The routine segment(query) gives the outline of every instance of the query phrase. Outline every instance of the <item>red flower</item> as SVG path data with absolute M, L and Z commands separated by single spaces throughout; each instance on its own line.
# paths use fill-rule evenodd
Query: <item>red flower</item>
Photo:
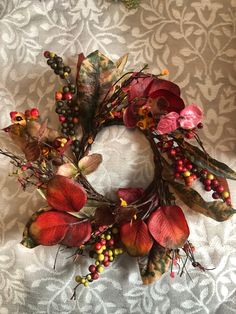
M 123 91 L 127 93 L 129 105 L 125 111 L 124 116 L 124 124 L 128 127 L 135 127 L 137 122 L 139 121 L 138 113 L 138 109 L 142 106 L 147 105 L 150 109 L 153 115 L 159 114 L 163 114 L 168 113 L 173 111 L 179 113 L 185 106 L 183 101 L 180 97 L 180 91 L 179 87 L 175 84 L 171 82 L 166 80 L 160 79 L 150 74 L 141 74 L 141 77 L 133 79 L 129 86 L 124 88 Z M 134 76 L 138 74 L 135 72 Z

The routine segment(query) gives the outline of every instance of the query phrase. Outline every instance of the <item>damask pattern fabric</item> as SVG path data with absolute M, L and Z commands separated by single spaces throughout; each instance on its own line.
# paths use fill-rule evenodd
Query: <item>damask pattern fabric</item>
M 236 110 L 235 102 L 236 90 L 236 0 L 141 0 L 140 8 L 129 11 L 118 2 L 102 0 L 0 0 L 0 128 L 9 125 L 9 112 L 32 106 L 40 108 L 43 118 L 49 117 L 51 125 L 58 125 L 54 109 L 54 93 L 59 87 L 59 80 L 48 68 L 42 54 L 43 50 L 52 50 L 63 57 L 72 68 L 76 69 L 77 53 L 82 52 L 86 54 L 98 49 L 115 60 L 129 51 L 128 69 L 140 68 L 148 62 L 151 73 L 158 74 L 164 67 L 170 70 L 169 79 L 180 85 L 186 104 L 196 103 L 204 109 L 205 117 L 204 127 L 201 133 L 210 154 L 223 161 L 236 170 L 236 130 L 235 126 Z M 0 156 L 0 289 L 0 314 L 81 313 L 119 314 L 134 313 L 171 314 L 194 313 L 208 313 L 227 314 L 236 312 L 236 217 L 222 224 L 184 209 L 191 229 L 190 240 L 196 245 L 196 258 L 205 266 L 214 270 L 202 272 L 189 266 L 189 276 L 171 278 L 167 272 L 159 282 L 149 286 L 142 286 L 136 261 L 124 255 L 103 273 L 100 279 L 88 288 L 79 288 L 76 302 L 70 300 L 75 283 L 74 276 L 86 272 L 87 262 L 83 257 L 73 263 L 68 250 L 60 252 L 55 271 L 53 267 L 57 247 L 38 247 L 30 251 L 19 244 L 24 226 L 31 214 L 44 203 L 40 196 L 30 191 L 23 193 L 12 175 L 10 161 Z M 89 176 L 91 183 L 100 191 L 114 196 L 114 192 L 118 187 L 131 186 L 146 186 L 151 180 L 153 172 L 152 152 L 147 142 L 138 131 L 129 131 L 119 126 L 115 126 L 100 132 L 91 150 L 103 154 L 104 161 L 96 173 Z M 15 149 L 4 134 L 0 133 L 1 148 Z M 236 207 L 236 184 L 230 181 L 234 207 Z M 210 199 L 209 194 L 201 192 L 205 197 Z

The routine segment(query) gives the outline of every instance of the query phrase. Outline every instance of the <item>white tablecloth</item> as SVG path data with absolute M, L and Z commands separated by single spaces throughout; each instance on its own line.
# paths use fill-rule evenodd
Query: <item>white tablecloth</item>
M 169 78 L 181 86 L 186 104 L 194 102 L 203 107 L 205 112 L 205 124 L 201 133 L 211 154 L 236 169 L 235 157 L 236 131 L 235 126 L 236 110 L 235 106 L 236 66 L 235 56 L 236 2 L 232 0 L 185 1 L 181 0 L 141 0 L 141 7 L 136 10 L 127 11 L 124 6 L 105 0 L 33 0 L 0 0 L 0 128 L 10 125 L 9 112 L 15 110 L 23 110 L 28 107 L 39 107 L 44 117 L 50 115 L 50 123 L 56 125 L 56 115 L 54 111 L 54 94 L 60 82 L 47 66 L 42 54 L 43 50 L 51 50 L 64 57 L 65 61 L 75 69 L 77 54 L 82 51 L 86 54 L 97 49 L 114 59 L 127 52 L 131 53 L 128 67 L 133 68 L 149 62 L 151 72 L 156 73 L 166 67 L 170 72 Z M 79 288 L 76 302 L 70 300 L 75 283 L 74 276 L 85 272 L 89 262 L 84 258 L 73 264 L 69 251 L 60 252 L 55 272 L 53 266 L 57 247 L 38 247 L 32 250 L 26 249 L 19 244 L 24 226 L 31 214 L 44 203 L 36 193 L 22 192 L 10 170 L 9 160 L 0 156 L 1 175 L 0 180 L 0 314 L 79 313 L 111 313 L 116 314 L 137 313 L 169 313 L 173 314 L 190 313 L 236 313 L 236 217 L 226 222 L 219 223 L 185 209 L 191 232 L 190 239 L 196 246 L 196 258 L 208 268 L 216 267 L 213 271 L 201 272 L 188 266 L 192 280 L 187 276 L 171 278 L 168 273 L 158 282 L 149 286 L 142 286 L 136 261 L 126 256 L 121 257 L 103 273 L 100 279 L 88 288 Z M 147 185 L 152 175 L 153 168 L 151 151 L 145 139 L 136 131 L 128 131 L 121 127 L 114 126 L 100 133 L 93 147 L 93 151 L 102 152 L 104 161 L 96 173 L 90 176 L 90 180 L 97 189 L 106 193 L 114 193 L 118 187 Z M 1 147 L 13 148 L 5 134 L 0 133 Z M 236 207 L 236 183 L 230 182 L 234 207 Z

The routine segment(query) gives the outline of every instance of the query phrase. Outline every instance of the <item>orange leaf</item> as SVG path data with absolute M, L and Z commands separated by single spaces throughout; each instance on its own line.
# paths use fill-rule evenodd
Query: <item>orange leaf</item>
M 153 244 L 153 240 L 148 230 L 148 228 L 146 224 L 143 220 L 135 220 L 135 221 L 127 223 L 121 225 L 120 230 L 120 235 L 122 243 L 124 244 L 130 256 L 143 256 L 147 254 L 150 250 Z
M 175 249 L 183 246 L 187 239 L 189 235 L 189 228 L 183 212 L 180 207 L 176 206 L 161 206 L 151 214 L 148 220 L 148 227 L 151 234 L 156 241 L 162 246 L 169 249 Z

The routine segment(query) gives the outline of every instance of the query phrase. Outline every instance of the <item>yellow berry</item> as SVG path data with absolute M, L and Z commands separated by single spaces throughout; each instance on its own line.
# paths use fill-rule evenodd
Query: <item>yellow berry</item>
M 99 237 L 102 239 L 106 238 L 105 237 L 105 235 L 103 234 Z
M 183 174 L 184 177 L 188 177 L 192 174 L 188 171 L 185 171 Z
M 106 237 L 106 240 L 110 240 L 111 239 L 111 235 L 108 234 Z
M 119 255 L 119 250 L 120 249 L 116 248 L 113 253 L 115 254 L 113 255 Z
M 108 251 L 108 256 L 113 256 L 113 251 L 111 250 Z
M 95 265 L 97 266 L 101 263 L 99 261 L 95 261 Z
M 50 54 L 50 58 L 54 58 L 55 57 L 55 53 L 51 52 Z
M 100 265 L 100 266 L 97 267 L 97 272 L 101 273 L 102 272 L 104 271 L 104 267 Z
M 113 256 L 110 256 L 109 258 L 109 262 L 110 260 L 111 262 L 114 260 Z
M 214 179 L 214 175 L 212 174 L 208 174 L 207 177 L 208 179 L 213 180 Z
M 91 278 L 91 275 L 87 275 L 86 278 L 87 280 L 91 280 L 92 276 Z
M 104 244 L 102 247 L 103 250 L 106 250 L 106 246 Z
M 86 279 L 84 278 L 83 279 L 82 277 L 81 282 L 83 285 L 86 281 Z
M 84 286 L 87 287 L 88 287 L 89 283 L 86 281 L 85 283 L 84 281 Z
M 103 261 L 105 257 L 103 254 L 99 254 L 97 258 L 98 261 Z
M 222 193 L 222 195 L 224 198 L 228 198 L 230 196 L 229 192 L 225 191 Z
M 64 77 L 66 77 L 70 74 L 68 72 L 64 72 Z
M 123 254 L 123 252 L 124 252 L 122 248 L 117 249 L 119 250 L 119 254 Z
M 76 282 L 80 283 L 81 281 L 81 276 L 76 276 L 75 279 Z
M 97 254 L 101 254 L 103 252 L 103 248 L 101 248 L 95 252 L 99 253 Z

